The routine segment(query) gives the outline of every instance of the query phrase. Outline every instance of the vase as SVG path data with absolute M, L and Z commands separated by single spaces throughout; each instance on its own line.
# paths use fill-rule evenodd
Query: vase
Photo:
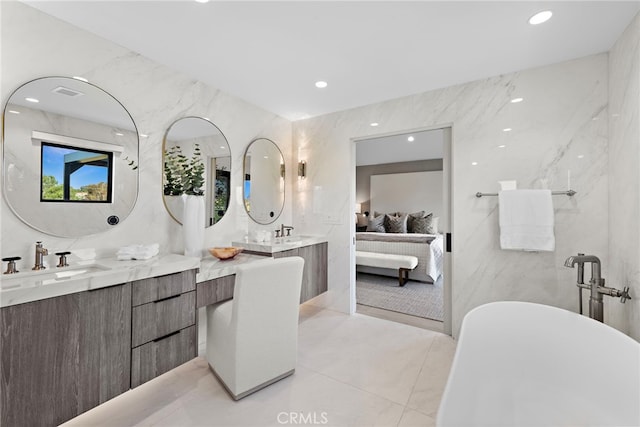
M 184 203 L 182 223 L 183 225 L 184 249 L 184 255 L 188 256 L 201 258 L 204 245 L 204 219 L 205 205 L 203 196 L 189 195 L 182 195 Z

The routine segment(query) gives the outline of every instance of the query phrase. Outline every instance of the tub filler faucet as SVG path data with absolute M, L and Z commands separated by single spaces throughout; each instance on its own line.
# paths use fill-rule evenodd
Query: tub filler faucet
M 44 265 L 44 256 L 48 254 L 48 250 L 44 248 L 41 241 L 37 241 L 39 242 L 36 242 L 35 251 L 35 264 L 32 270 L 41 270 L 46 268 Z
M 590 289 L 589 310 L 589 317 L 601 322 L 603 322 L 603 295 L 621 298 L 619 302 L 623 303 L 630 298 L 629 293 L 629 287 L 624 287 L 622 291 L 605 286 L 605 279 L 601 277 L 601 263 L 598 257 L 591 255 L 587 255 L 579 253 L 567 258 L 564 264 L 567 267 L 574 268 L 576 264 L 578 265 L 577 274 L 577 285 L 579 289 L 579 305 L 580 315 L 583 311 L 582 302 L 582 289 Z M 588 284 L 584 284 L 584 263 L 591 263 L 591 278 Z

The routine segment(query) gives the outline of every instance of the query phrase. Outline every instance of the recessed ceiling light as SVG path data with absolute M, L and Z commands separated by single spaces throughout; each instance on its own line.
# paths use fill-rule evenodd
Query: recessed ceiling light
M 412 136 L 410 136 L 406 139 L 410 142 L 412 142 L 416 139 Z
M 38 103 L 39 101 L 38 99 L 34 98 L 26 97 L 28 98 L 25 98 L 26 101 L 34 103 Z
M 504 128 L 503 130 L 504 132 L 508 132 L 512 131 L 512 128 Z
M 375 127 L 379 125 L 380 124 L 376 122 L 372 122 L 370 125 L 370 126 Z
M 479 164 L 477 162 L 473 162 L 472 161 L 471 165 L 475 166 Z
M 9 113 L 16 114 L 20 114 L 20 112 L 15 110 L 8 110 Z
M 80 80 L 78 81 L 88 82 L 88 80 L 82 77 L 76 76 L 74 76 L 73 79 Z
M 328 85 L 326 81 L 317 81 L 315 84 L 316 87 L 319 88 L 326 88 Z
M 512 103 L 518 103 L 523 101 L 523 98 L 519 97 L 517 98 L 515 98 L 510 101 Z
M 499 145 L 498 148 L 504 148 L 507 146 L 505 145 Z
M 584 158 L 584 155 L 579 155 L 577 156 L 579 160 L 580 159 Z
M 224 150 L 225 149 L 227 148 L 224 146 L 220 146 L 220 148 Z
M 208 0 L 195 0 L 196 2 L 201 3 L 207 3 L 210 1 Z
M 552 12 L 550 11 L 541 11 L 532 16 L 529 20 L 530 25 L 537 25 L 545 22 L 549 20 L 552 16 Z
M 267 157 L 265 154 L 264 159 L 268 159 L 268 155 Z
M 120 132 L 115 132 L 115 135 L 118 136 L 123 136 L 124 134 Z

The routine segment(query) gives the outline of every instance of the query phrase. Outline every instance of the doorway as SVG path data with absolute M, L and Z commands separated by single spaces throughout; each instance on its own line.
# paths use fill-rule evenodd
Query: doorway
M 450 241 L 451 215 L 451 127 L 434 127 L 352 139 L 352 154 L 353 175 L 352 196 L 355 210 L 352 267 L 352 311 L 451 334 L 451 260 L 447 245 Z M 403 283 L 398 274 L 403 263 L 411 263 L 407 281 Z

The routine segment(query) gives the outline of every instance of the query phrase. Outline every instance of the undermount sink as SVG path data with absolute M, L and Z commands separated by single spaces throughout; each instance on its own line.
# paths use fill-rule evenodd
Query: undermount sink
M 89 275 L 106 271 L 111 270 L 111 268 L 98 264 L 88 264 L 86 265 L 78 265 L 67 267 L 56 268 L 56 267 L 35 271 L 30 271 L 21 272 L 10 275 L 5 275 L 1 278 L 4 283 L 2 287 L 4 289 L 11 288 L 13 282 L 19 282 L 23 280 L 35 281 L 39 282 L 43 285 L 50 284 L 66 280 L 80 276 Z M 13 286 L 19 286 L 19 283 L 17 283 Z

